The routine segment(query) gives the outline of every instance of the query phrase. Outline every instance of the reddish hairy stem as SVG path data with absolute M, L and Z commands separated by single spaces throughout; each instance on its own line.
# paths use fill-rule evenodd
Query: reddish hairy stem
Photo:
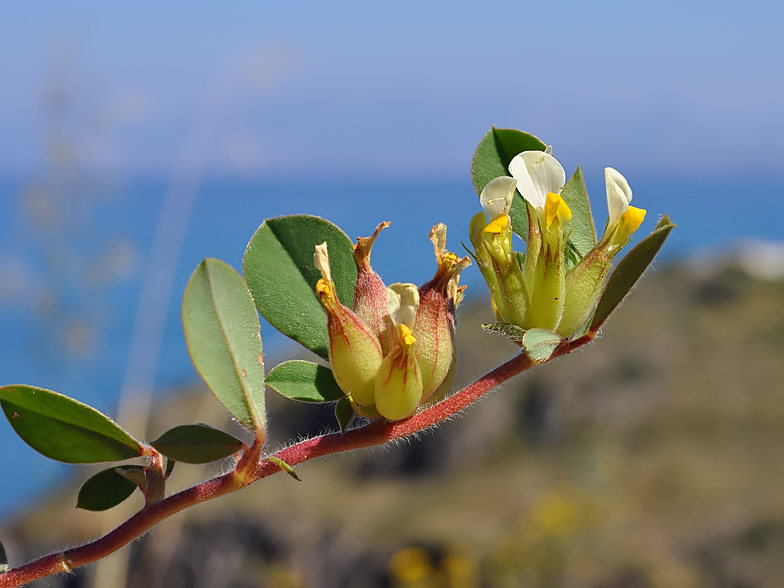
M 56 573 L 65 572 L 106 557 L 134 540 L 163 520 L 189 507 L 237 490 L 257 480 L 281 471 L 281 467 L 263 457 L 254 475 L 248 476 L 246 459 L 239 463 L 245 466 L 187 489 L 147 506 L 107 535 L 84 545 L 47 556 L 0 574 L 0 588 L 13 588 Z M 425 430 L 459 413 L 492 389 L 535 365 L 523 352 L 516 356 L 452 396 L 401 421 L 391 422 L 378 419 L 365 426 L 342 433 L 333 433 L 305 440 L 282 450 L 272 456 L 292 466 L 317 458 L 341 452 L 381 445 Z M 574 341 L 563 344 L 550 359 L 566 354 L 593 339 L 592 333 Z

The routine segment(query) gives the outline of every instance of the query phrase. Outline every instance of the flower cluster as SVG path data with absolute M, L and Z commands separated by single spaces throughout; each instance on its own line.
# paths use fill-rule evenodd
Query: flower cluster
M 413 414 L 419 405 L 429 400 L 438 400 L 448 392 L 453 380 L 456 361 L 455 334 L 455 309 L 461 300 L 464 288 L 457 285 L 461 271 L 471 263 L 468 257 L 461 259 L 446 250 L 446 225 L 440 224 L 431 229 L 430 238 L 434 245 L 438 267 L 434 278 L 419 288 L 412 284 L 397 283 L 387 287 L 370 265 L 371 250 L 376 237 L 390 223 L 381 223 L 371 237 L 358 239 L 353 251 L 358 273 L 352 310 L 342 304 L 338 297 L 332 280 L 326 242 L 316 246 L 314 261 L 322 276 L 316 286 L 316 292 L 328 316 L 329 358 L 335 380 L 346 395 L 356 413 L 370 417 L 382 416 L 390 420 L 403 419 Z
M 470 239 L 475 248 L 474 256 L 491 291 L 493 307 L 498 320 L 516 325 L 523 329 L 540 328 L 551 330 L 566 338 L 573 336 L 588 319 L 596 305 L 615 256 L 626 244 L 645 218 L 645 211 L 631 206 L 632 192 L 625 178 L 613 168 L 605 168 L 609 219 L 603 236 L 591 251 L 580 259 L 569 263 L 567 251 L 572 213 L 561 194 L 566 182 L 564 170 L 549 148 L 545 151 L 525 151 L 514 157 L 508 166 L 510 176 L 497 177 L 486 185 L 479 198 L 484 212 L 476 214 L 470 223 Z M 524 255 L 513 250 L 510 210 L 516 190 L 525 199 L 528 216 L 527 248 Z

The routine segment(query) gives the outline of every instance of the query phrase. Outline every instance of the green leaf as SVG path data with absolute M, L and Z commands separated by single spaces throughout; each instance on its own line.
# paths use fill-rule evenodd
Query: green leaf
M 485 186 L 496 177 L 509 175 L 508 168 L 510 162 L 516 155 L 524 151 L 538 150 L 542 151 L 546 149 L 546 145 L 536 137 L 525 132 L 513 129 L 498 129 L 493 126 L 480 142 L 475 152 L 472 163 L 472 177 L 475 190 L 479 196 Z M 519 192 L 515 192 L 510 212 L 513 231 L 525 240 L 528 234 L 527 212 L 525 202 Z
M 610 276 L 590 324 L 589 332 L 596 333 L 611 314 L 623 300 L 651 263 L 667 238 L 672 229 L 676 226 L 670 221 L 669 216 L 665 215 L 658 224 L 655 230 L 632 249 L 619 263 Z
M 267 375 L 266 384 L 282 395 L 293 400 L 308 402 L 328 402 L 343 398 L 344 394 L 335 380 L 331 369 L 311 362 L 300 360 L 291 360 L 278 365 Z
M 186 342 L 194 366 L 218 400 L 240 422 L 258 435 L 264 430 L 265 422 L 264 391 L 264 373 L 259 318 L 251 295 L 243 279 L 231 266 L 217 259 L 205 259 L 194 272 L 187 286 L 183 300 L 182 315 Z
M 143 452 L 142 445 L 107 416 L 88 406 L 68 397 L 51 391 L 24 385 L 0 386 L 0 405 L 14 430 L 29 446 L 49 458 L 67 463 L 91 463 L 119 461 L 141 456 Z
M 344 397 L 335 404 L 335 414 L 342 433 L 345 432 L 348 428 L 356 415 L 347 397 Z
M 265 458 L 269 461 L 275 464 L 291 477 L 300 482 L 303 482 L 296 473 L 292 466 L 280 459 L 273 456 Z
M 120 475 L 135 483 L 137 487 L 143 490 L 147 487 L 147 479 L 145 471 L 143 469 L 134 467 L 119 467 L 114 470 Z
M 332 275 L 340 301 L 348 307 L 352 307 L 357 273 L 353 255 L 353 245 L 349 238 L 335 225 L 319 217 L 296 215 L 266 220 L 250 240 L 244 257 L 243 272 L 259 311 L 266 320 L 282 333 L 324 358 L 328 358 L 327 316 L 315 292 L 316 283 L 321 276 L 313 261 L 316 245 L 327 242 Z
M 508 176 L 508 165 L 515 156 L 524 151 L 537 150 L 542 151 L 546 149 L 546 145 L 536 137 L 522 131 L 513 129 L 500 129 L 493 127 L 480 142 L 474 154 L 472 165 L 472 176 L 474 187 L 478 195 L 491 180 L 501 176 Z
M 498 323 L 480 325 L 482 329 L 489 332 L 497 333 L 510 339 L 520 346 L 522 343 L 526 330 L 516 325 L 509 323 L 500 322 Z
M 105 511 L 121 503 L 129 497 L 138 486 L 134 481 L 118 472 L 135 470 L 143 474 L 142 468 L 138 466 L 121 466 L 103 470 L 90 478 L 83 484 L 78 493 L 76 508 L 91 511 Z
M 244 443 L 227 433 L 204 424 L 183 425 L 173 428 L 163 434 L 156 440 L 149 444 L 169 459 L 185 463 L 196 464 L 211 463 L 233 455 L 243 447 Z
M 572 212 L 570 241 L 582 259 L 596 244 L 597 240 L 595 227 L 581 169 L 579 164 L 577 170 L 565 184 L 560 194 Z
M 534 363 L 538 364 L 543 363 L 549 359 L 557 349 L 565 340 L 557 334 L 549 330 L 537 328 L 527 330 L 523 338 L 523 345 L 528 356 Z

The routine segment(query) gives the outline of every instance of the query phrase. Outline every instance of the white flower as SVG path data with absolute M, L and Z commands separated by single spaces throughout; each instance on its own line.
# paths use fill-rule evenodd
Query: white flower
M 605 170 L 605 174 L 609 219 L 608 226 L 615 226 L 623 213 L 627 211 L 632 200 L 632 191 L 625 177 L 616 170 L 608 166 Z
M 560 163 L 549 153 L 545 151 L 527 151 L 519 154 L 513 158 L 509 165 L 509 172 L 517 181 L 517 188 L 521 195 L 536 209 L 543 211 L 547 200 L 547 195 L 551 193 L 559 195 L 565 183 L 565 172 Z
M 615 249 L 623 246 L 644 220 L 646 214 L 645 210 L 631 206 L 632 191 L 626 179 L 615 169 L 609 167 L 605 169 L 605 174 L 609 219 L 602 241 L 609 244 Z
M 497 219 L 499 216 L 508 214 L 510 209 L 518 181 L 507 176 L 502 176 L 494 179 L 489 182 L 482 191 L 480 198 L 480 203 L 490 223 Z

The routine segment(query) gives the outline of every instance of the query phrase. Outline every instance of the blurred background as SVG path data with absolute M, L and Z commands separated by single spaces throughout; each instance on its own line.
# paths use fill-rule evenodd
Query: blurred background
M 648 217 L 639 234 L 649 232 L 663 213 L 678 223 L 658 262 L 591 348 L 510 383 L 461 418 L 410 444 L 302 466 L 303 484 L 277 477 L 178 517 L 114 558 L 48 585 L 128 586 L 549 586 L 624 587 L 779 586 L 784 582 L 784 462 L 784 228 L 784 78 L 781 74 L 783 4 L 772 2 L 558 2 L 234 3 L 103 4 L 78 0 L 58 5 L 1 4 L 0 19 L 0 383 L 27 383 L 59 391 L 115 416 L 136 435 L 152 439 L 173 425 L 199 421 L 231 427 L 190 366 L 179 318 L 180 299 L 190 273 L 205 256 L 219 257 L 239 269 L 246 242 L 265 218 L 296 213 L 324 215 L 353 237 L 368 235 L 382 219 L 393 222 L 374 248 L 373 263 L 386 282 L 425 282 L 435 269 L 427 234 L 438 221 L 449 225 L 449 248 L 458 252 L 479 202 L 469 179 L 472 151 L 491 125 L 524 129 L 551 145 L 569 174 L 581 163 L 599 227 L 606 215 L 603 168 L 610 165 L 625 174 Z M 81 543 L 120 519 L 72 510 L 79 483 L 94 471 L 55 464 L 33 452 L 0 422 L 0 536 L 14 565 L 63 545 Z M 469 290 L 460 316 L 461 382 L 468 383 L 515 352 L 509 344 L 481 332 L 479 323 L 492 321 L 479 271 L 472 267 L 463 274 Z M 273 444 L 334 427 L 328 412 L 269 398 Z M 269 327 L 262 328 L 268 367 L 301 352 Z M 182 487 L 217 471 L 182 468 Z

